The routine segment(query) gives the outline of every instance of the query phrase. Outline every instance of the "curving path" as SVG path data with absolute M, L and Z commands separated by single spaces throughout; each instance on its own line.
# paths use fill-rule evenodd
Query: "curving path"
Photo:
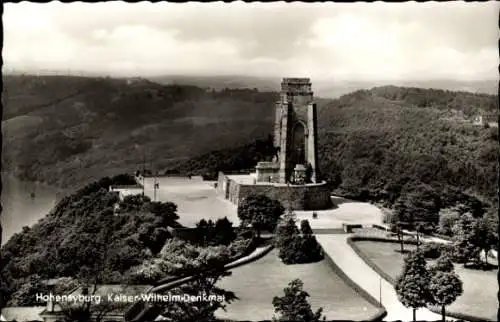
M 271 251 L 275 247 L 272 245 L 266 246 L 258 247 L 250 254 L 246 256 L 225 265 L 224 268 L 227 271 L 254 261 L 259 259 L 263 256 Z M 171 281 L 167 282 L 163 284 L 155 286 L 148 290 L 147 293 L 161 293 L 181 285 L 189 282 L 195 278 L 192 276 L 187 276 Z M 139 304 L 139 301 L 136 305 L 140 305 L 140 310 L 132 316 L 127 317 L 128 320 L 135 321 L 146 321 L 156 315 L 154 312 L 152 316 L 147 314 L 151 313 L 150 312 L 150 307 L 148 303 Z
M 392 284 L 385 280 L 359 257 L 347 242 L 347 238 L 352 234 L 331 234 L 329 235 L 315 235 L 318 241 L 326 252 L 331 258 L 343 271 L 348 277 L 376 299 L 379 299 L 381 294 L 381 301 L 387 312 L 387 316 L 383 320 L 390 321 L 398 320 L 409 321 L 413 320 L 413 309 L 404 307 L 399 301 Z M 416 316 L 417 320 L 424 320 L 428 321 L 441 320 L 441 316 L 425 308 L 417 310 Z M 447 320 L 456 320 L 447 316 Z

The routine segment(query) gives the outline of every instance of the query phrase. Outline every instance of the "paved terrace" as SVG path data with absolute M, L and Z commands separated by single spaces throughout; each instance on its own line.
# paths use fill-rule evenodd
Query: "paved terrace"
M 207 182 L 195 177 L 191 179 L 183 177 L 161 177 L 157 179 L 159 187 L 156 192 L 156 200 L 164 202 L 170 201 L 178 205 L 179 223 L 188 227 L 194 227 L 197 222 L 203 218 L 207 220 L 211 219 L 216 220 L 220 218 L 227 217 L 235 225 L 239 225 L 240 222 L 237 216 L 237 207 L 229 201 L 217 197 L 213 182 Z M 155 199 L 154 184 L 154 178 L 147 178 L 144 180 L 145 186 L 145 194 L 153 200 Z
M 218 197 L 214 188 L 214 182 L 203 181 L 200 179 L 190 179 L 182 177 L 162 177 L 157 179 L 159 187 L 156 192 L 156 200 L 165 202 L 170 201 L 178 204 L 179 221 L 182 225 L 193 227 L 201 218 L 216 220 L 220 218 L 226 217 L 237 226 L 240 222 L 237 216 L 237 207 L 229 201 Z M 320 229 L 341 228 L 343 223 L 365 224 L 368 225 L 381 223 L 383 215 L 379 208 L 373 205 L 367 203 L 350 201 L 339 197 L 332 197 L 332 201 L 336 205 L 333 209 L 317 211 L 318 216 L 317 220 L 312 218 L 313 211 L 295 211 L 298 220 L 308 219 L 312 229 Z M 155 195 L 153 187 L 154 183 L 154 178 L 145 178 L 145 194 L 154 200 Z M 250 180 L 248 175 L 230 175 L 239 178 L 239 180 Z

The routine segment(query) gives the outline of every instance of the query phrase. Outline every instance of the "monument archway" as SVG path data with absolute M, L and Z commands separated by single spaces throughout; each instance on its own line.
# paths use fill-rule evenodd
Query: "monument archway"
M 294 126 L 292 133 L 292 165 L 301 164 L 306 164 L 306 141 L 307 131 L 305 126 L 303 122 L 297 122 Z

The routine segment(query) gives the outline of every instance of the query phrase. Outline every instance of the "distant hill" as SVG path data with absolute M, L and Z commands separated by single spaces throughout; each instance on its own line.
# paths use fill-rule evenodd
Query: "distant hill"
M 498 95 L 498 80 L 465 81 L 455 80 L 451 80 L 399 81 L 351 81 L 331 79 L 331 80 L 313 80 L 313 84 L 315 95 L 319 97 L 328 98 L 337 98 L 343 95 L 362 89 L 369 89 L 378 86 L 393 85 L 406 87 L 431 88 L 454 91 L 463 91 L 477 93 L 482 93 Z M 218 90 L 226 88 L 233 88 L 237 89 L 246 88 L 256 88 L 260 91 L 280 91 L 281 78 L 242 76 L 237 75 L 227 76 L 170 76 L 166 75 L 147 78 L 152 81 L 162 84 L 169 84 L 190 85 Z
M 267 92 L 272 91 L 278 91 L 280 88 L 280 84 L 281 80 L 277 78 L 264 78 L 248 76 L 240 76 L 236 75 L 232 76 L 195 76 L 173 75 L 171 76 L 163 76 L 149 77 L 148 79 L 159 84 L 170 85 L 174 84 L 183 85 L 191 85 L 203 88 L 219 90 L 227 88 L 234 89 L 251 89 L 255 88 L 261 91 Z
M 2 123 L 4 146 L 2 161 L 5 170 L 24 179 L 43 181 L 57 186 L 74 188 L 102 177 L 135 170 L 144 167 L 162 171 L 175 169 L 201 173 L 215 172 L 221 165 L 227 168 L 253 165 L 263 153 L 247 145 L 257 139 L 264 140 L 272 133 L 275 101 L 278 97 L 278 92 L 263 92 L 253 89 L 224 89 L 225 80 L 220 78 L 218 91 L 203 89 L 212 77 L 197 86 L 176 84 L 162 85 L 149 80 L 47 76 L 6 76 L 4 80 L 4 119 Z M 319 145 L 321 167 L 326 178 L 342 189 L 360 192 L 361 188 L 382 191 L 394 178 L 427 176 L 442 183 L 488 197 L 496 194 L 498 160 L 495 130 L 472 125 L 471 120 L 477 113 L 498 111 L 496 97 L 491 95 L 423 89 L 411 87 L 380 86 L 367 90 L 357 90 L 336 99 L 318 99 Z M 244 156 L 234 149 L 245 147 L 246 151 Z M 404 174 L 392 175 L 399 168 Z

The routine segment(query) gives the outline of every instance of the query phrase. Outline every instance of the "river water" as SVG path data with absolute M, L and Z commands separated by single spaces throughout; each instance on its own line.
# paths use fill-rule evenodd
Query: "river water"
M 31 226 L 48 213 L 55 204 L 57 189 L 43 184 L 23 181 L 2 173 L 2 190 L 1 197 L 2 209 L 1 219 L 3 231 L 2 236 L 2 245 L 6 243 L 11 236 L 16 233 L 21 231 L 23 226 Z M 30 196 L 34 192 L 34 199 Z

